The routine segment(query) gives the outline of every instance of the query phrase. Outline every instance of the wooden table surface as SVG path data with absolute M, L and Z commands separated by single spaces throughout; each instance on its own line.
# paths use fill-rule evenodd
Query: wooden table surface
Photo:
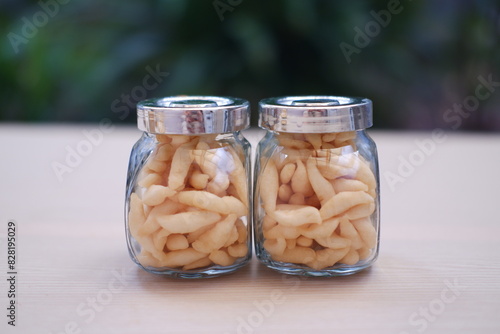
M 178 280 L 149 274 L 138 267 L 129 259 L 124 235 L 123 206 L 126 171 L 130 149 L 141 133 L 134 128 L 118 126 L 26 125 L 0 124 L 0 310 L 0 333 L 121 333 L 496 333 L 500 333 L 500 135 L 445 133 L 444 138 L 425 133 L 370 131 L 379 148 L 382 195 L 381 248 L 379 258 L 372 268 L 352 276 L 333 278 L 304 278 L 283 275 L 266 268 L 253 259 L 249 266 L 231 275 L 205 280 Z M 9 220 L 16 224 L 15 298 L 8 298 L 10 287 L 7 260 L 7 237 Z M 8 324 L 9 302 L 16 299 L 15 327 Z M 252 129 L 245 134 L 255 144 L 263 133 Z

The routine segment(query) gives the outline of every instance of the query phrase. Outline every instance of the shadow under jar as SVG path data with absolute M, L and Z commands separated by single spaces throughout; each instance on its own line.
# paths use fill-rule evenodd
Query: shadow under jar
M 379 244 L 379 177 L 376 145 L 364 130 L 372 125 L 372 103 L 369 99 L 333 96 L 295 96 L 264 99 L 260 103 L 259 127 L 269 130 L 258 146 L 255 169 L 254 200 L 254 234 L 256 255 L 263 264 L 282 273 L 312 276 L 336 276 L 353 274 L 371 265 L 377 259 Z
M 128 170 L 125 211 L 126 234 L 129 252 L 133 261 L 149 272 L 183 278 L 213 277 L 232 272 L 245 265 L 251 257 L 249 180 L 250 162 L 250 144 L 239 132 L 249 127 L 249 103 L 245 100 L 226 97 L 202 96 L 178 96 L 141 101 L 137 106 L 138 128 L 145 132 L 132 149 Z

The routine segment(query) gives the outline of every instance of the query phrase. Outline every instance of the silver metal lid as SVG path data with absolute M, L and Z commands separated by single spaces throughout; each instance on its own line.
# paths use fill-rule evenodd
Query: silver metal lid
M 249 127 L 249 102 L 243 99 L 230 97 L 204 96 L 170 96 L 172 97 L 157 98 L 140 101 L 137 106 L 138 129 L 156 134 L 183 134 L 187 135 L 196 134 L 225 133 L 239 131 L 243 130 Z
M 372 126 L 372 103 L 370 99 L 355 97 L 327 96 L 289 96 L 285 97 L 277 97 L 264 99 L 260 101 L 259 106 L 260 111 L 259 120 L 259 127 L 273 131 L 302 133 L 315 133 L 336 132 L 353 131 L 368 128 Z

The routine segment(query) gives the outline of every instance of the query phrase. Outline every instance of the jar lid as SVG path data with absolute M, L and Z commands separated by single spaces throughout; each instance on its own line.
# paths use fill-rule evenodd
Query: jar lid
M 259 104 L 260 113 L 259 120 L 259 127 L 273 131 L 302 133 L 319 133 L 353 131 L 368 128 L 372 126 L 372 103 L 370 99 L 355 97 L 327 96 L 289 96 L 285 97 L 274 97 L 261 100 Z
M 169 97 L 157 98 L 140 101 L 137 106 L 138 129 L 156 134 L 183 134 L 187 135 L 194 134 L 226 133 L 244 130 L 249 127 L 249 102 L 243 99 L 230 97 L 204 96 L 173 96 Z

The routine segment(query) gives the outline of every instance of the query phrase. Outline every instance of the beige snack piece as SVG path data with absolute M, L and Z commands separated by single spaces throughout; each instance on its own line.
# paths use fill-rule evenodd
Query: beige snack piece
M 241 219 L 237 219 L 235 226 L 237 230 L 238 234 L 238 240 L 237 238 L 238 243 L 245 243 L 247 240 L 248 233 L 247 230 L 247 226 L 243 223 Z
M 229 174 L 229 179 L 231 183 L 234 187 L 238 195 L 238 199 L 247 207 L 249 206 L 248 197 L 249 196 L 246 170 L 245 169 L 242 158 L 238 154 L 232 147 L 228 147 L 227 149 L 231 156 L 233 165 L 231 170 Z
M 193 142 L 184 143 L 178 147 L 173 156 L 170 172 L 168 179 L 168 184 L 171 189 L 178 191 L 183 189 L 185 185 L 185 180 L 190 168 L 193 158 L 191 154 L 191 151 L 194 146 L 194 139 Z
M 189 142 L 193 137 L 192 137 L 184 135 L 169 135 L 171 138 L 171 145 L 176 149 Z M 199 137 L 194 137 L 197 140 L 199 140 Z
M 168 144 L 162 144 L 164 145 L 159 145 L 156 150 L 156 152 L 154 156 L 154 159 L 158 161 L 170 161 L 173 157 L 174 151 L 175 151 L 172 145 Z
M 164 250 L 165 245 L 168 237 L 171 233 L 171 232 L 163 228 L 153 234 L 153 243 L 155 248 L 158 253 L 162 253 Z
M 146 220 L 139 230 L 139 233 L 143 235 L 148 235 L 154 232 L 160 228 L 160 226 L 157 220 L 160 216 L 171 215 L 179 211 L 180 205 L 175 202 L 170 200 L 166 200 L 166 201 L 159 205 L 152 208 L 148 215 Z
M 278 136 L 278 140 L 281 146 L 299 149 L 311 148 L 311 144 L 303 140 L 295 139 L 293 136 L 286 133 L 282 133 Z
M 315 238 L 315 241 L 322 246 L 326 248 L 336 249 L 340 249 L 348 247 L 352 246 L 351 245 L 351 240 L 344 238 L 343 238 L 339 236 L 334 233 L 330 236 L 324 237 Z
M 316 254 L 314 250 L 310 248 L 297 246 L 293 248 L 285 248 L 282 254 L 273 254 L 273 259 L 277 261 L 294 263 L 301 264 L 307 264 L 312 262 L 315 260 Z
M 208 256 L 203 258 L 202 258 L 184 266 L 182 269 L 185 270 L 190 270 L 205 267 L 211 265 L 212 263 Z
M 322 137 L 323 142 L 327 143 L 332 141 L 336 138 L 337 134 L 335 133 L 326 133 L 328 134 L 324 134 Z
M 353 265 L 357 263 L 359 260 L 359 255 L 357 251 L 351 248 L 349 251 L 339 262 L 345 264 L 349 265 Z
M 286 248 L 287 244 L 285 239 L 283 238 L 279 238 L 275 239 L 266 239 L 263 244 L 264 248 L 274 257 L 274 256 L 283 254 L 283 253 Z
M 277 171 L 276 166 L 273 160 L 269 160 L 262 173 L 260 178 L 260 182 L 261 188 L 266 190 L 261 192 L 261 196 L 264 208 L 268 214 L 274 212 L 276 208 L 276 200 L 278 196 L 279 182 L 278 172 Z
M 275 226 L 277 226 L 277 222 L 270 216 L 269 215 L 265 215 L 263 218 L 262 223 L 262 230 L 265 231 L 266 231 L 274 227 Z
M 228 238 L 224 244 L 223 247 L 228 247 L 232 245 L 238 241 L 239 235 L 238 231 L 235 225 L 233 225 L 230 233 Z
M 321 159 L 316 159 L 317 163 L 317 168 L 326 179 L 333 180 L 343 177 L 348 176 L 352 174 L 352 170 L 350 168 L 330 163 L 322 163 Z
M 305 205 L 305 198 L 303 194 L 301 193 L 296 193 L 292 195 L 291 195 L 289 199 L 288 203 L 294 205 Z
M 232 183 L 230 183 L 230 184 L 226 190 L 226 195 L 228 196 L 232 196 L 239 199 L 239 194 L 238 194 L 236 189 Z M 246 203 L 244 202 L 246 201 L 242 201 L 242 203 Z M 245 207 L 247 207 L 247 204 L 245 204 Z M 248 203 L 248 199 L 246 202 L 247 203 Z
M 147 174 L 142 178 L 138 181 L 138 185 L 144 188 L 147 188 L 155 184 L 161 184 L 163 180 L 162 176 L 156 173 L 151 173 Z
M 182 270 L 189 270 L 201 268 L 206 267 L 212 264 L 212 260 L 211 260 L 207 257 L 209 256 L 205 257 L 185 265 L 186 266 L 182 267 Z
M 224 201 L 219 196 L 215 195 L 210 192 L 206 191 L 182 191 L 177 194 L 177 199 L 179 202 L 188 206 L 194 207 L 205 210 L 210 211 L 226 214 L 228 213 L 229 209 Z
M 132 193 L 130 197 L 129 207 L 130 207 L 128 218 L 128 222 L 130 230 L 133 235 L 137 235 L 138 231 L 145 222 L 146 220 L 143 203 L 141 199 L 140 199 L 136 193 Z
M 152 155 L 146 165 L 146 168 L 148 168 L 153 171 L 157 173 L 162 173 L 167 170 L 167 163 L 163 161 L 159 161 L 155 159 L 151 159 L 155 157 L 153 156 Z
M 351 247 L 356 250 L 362 248 L 364 245 L 363 241 L 354 227 L 351 223 L 348 218 L 342 218 L 340 222 L 340 236 L 343 238 L 351 240 Z
M 137 259 L 140 264 L 145 267 L 160 267 L 160 261 L 154 257 L 151 253 L 143 249 L 140 254 L 137 255 Z
M 194 188 L 200 190 L 202 190 L 206 188 L 208 183 L 209 177 L 207 174 L 203 174 L 200 170 L 196 169 L 194 169 L 189 179 L 189 184 Z
M 266 231 L 264 231 L 264 234 L 265 238 L 274 239 L 278 238 L 293 239 L 298 238 L 300 235 L 300 230 L 294 227 L 291 227 L 283 225 L 275 225 L 277 226 L 273 227 Z
M 287 210 L 287 209 L 280 210 L 276 210 L 273 214 L 274 219 L 281 225 L 290 226 L 298 226 L 308 224 L 321 224 L 322 221 L 319 210 L 313 207 L 309 206 L 303 206 L 299 208 Z
M 364 183 L 358 180 L 352 179 L 341 178 L 337 178 L 332 181 L 332 184 L 334 188 L 335 192 L 356 191 L 363 191 L 367 192 L 368 190 L 368 186 Z
M 235 214 L 239 217 L 244 216 L 246 216 L 248 212 L 248 207 L 241 201 L 233 196 L 223 196 L 222 199 L 223 201 L 226 205 L 228 207 L 227 214 Z
M 238 216 L 243 216 L 247 214 L 247 209 L 241 201 L 232 196 L 228 196 L 220 197 L 207 191 L 183 191 L 178 193 L 177 198 L 180 203 L 190 206 L 209 211 L 220 213 L 225 215 L 230 214 L 235 214 Z
M 349 252 L 349 248 L 333 249 L 326 248 L 321 250 L 316 251 L 316 256 L 315 260 L 307 264 L 311 267 L 316 270 L 320 270 L 332 266 L 341 260 Z
M 172 142 L 172 138 L 169 136 L 165 134 L 157 134 L 156 137 L 157 140 L 162 143 L 170 143 Z
M 277 158 L 275 162 L 277 167 L 280 171 L 286 165 L 290 163 L 295 165 L 295 169 L 296 171 L 296 162 L 299 160 L 304 160 L 308 158 L 311 154 L 310 150 L 306 149 L 295 149 L 283 147 L 277 154 Z
M 216 176 L 217 172 L 217 167 L 212 161 L 214 153 L 210 148 L 210 147 L 205 141 L 200 141 L 197 145 L 195 149 L 190 152 L 192 158 L 197 164 L 201 170 L 203 174 L 207 174 L 211 180 Z
M 184 266 L 194 262 L 203 258 L 207 256 L 207 254 L 199 252 L 192 248 L 187 248 L 187 249 L 172 251 L 165 254 L 163 259 L 160 262 L 161 266 L 175 268 Z
M 229 176 L 230 171 L 233 167 L 232 157 L 225 147 L 224 148 L 212 149 L 206 152 L 205 157 L 203 163 L 207 165 L 211 165 L 210 170 L 210 180 L 207 186 L 207 190 L 217 195 L 224 194 L 230 183 Z
M 312 157 L 307 160 L 307 171 L 310 183 L 312 187 L 320 202 L 320 203 L 324 204 L 324 203 L 335 195 L 335 191 L 334 188 L 327 179 L 325 179 L 319 171 L 316 165 L 316 160 Z
M 296 241 L 296 244 L 303 247 L 311 247 L 314 241 L 313 239 L 306 237 L 302 235 L 298 237 Z
M 345 217 L 346 217 L 351 220 L 361 219 L 362 218 L 370 216 L 375 210 L 375 205 L 372 201 L 371 203 L 358 205 L 351 208 L 345 213 Z
M 322 222 L 321 224 L 317 224 L 303 225 L 299 227 L 299 232 L 304 236 L 312 239 L 319 238 L 332 235 L 339 225 L 339 218 L 332 218 Z
M 287 249 L 291 249 L 295 247 L 296 245 L 296 239 L 286 239 Z
M 195 231 L 201 227 L 212 224 L 220 220 L 221 216 L 217 213 L 205 211 L 194 211 L 192 212 L 183 212 L 168 216 L 158 217 L 157 221 L 162 227 L 174 233 L 189 233 Z
M 296 168 L 296 165 L 293 163 L 286 163 L 282 168 L 280 174 L 280 180 L 282 184 L 286 184 L 290 182 L 292 177 L 295 172 Z
M 160 185 L 151 185 L 146 191 L 143 196 L 143 200 L 144 204 L 151 206 L 155 206 L 160 204 L 165 201 L 166 198 L 175 195 L 176 192 L 168 187 L 167 187 Z
M 371 203 L 373 202 L 373 198 L 365 192 L 361 191 L 355 192 L 342 192 L 337 194 L 331 198 L 323 205 L 319 211 L 322 219 L 327 219 L 331 217 L 336 216 L 340 214 L 357 205 Z
M 306 198 L 314 194 L 314 191 L 309 181 L 306 168 L 301 160 L 297 160 L 296 163 L 297 166 L 294 174 L 291 180 L 291 186 L 294 193 L 302 193 Z
M 189 243 L 190 244 L 195 241 L 203 234 L 209 230 L 213 227 L 213 223 L 209 225 L 203 226 L 196 230 L 187 234 L 187 239 Z
M 281 184 L 280 188 L 279 186 L 278 195 L 279 199 L 283 201 L 284 202 L 288 203 L 289 200 L 293 193 L 291 188 L 290 185 L 286 184 Z
M 358 250 L 358 252 L 360 260 L 364 260 L 368 258 L 371 254 L 371 249 L 370 249 L 366 247 L 362 247 L 362 248 Z
M 226 217 L 226 218 L 217 223 L 214 227 L 203 234 L 199 236 L 197 240 L 192 243 L 192 247 L 197 250 L 204 253 L 210 253 L 223 247 L 229 237 L 230 237 L 232 229 L 234 226 L 237 216 L 233 214 Z
M 318 150 L 320 149 L 322 145 L 322 141 L 321 134 L 306 133 L 305 135 L 304 133 L 305 140 L 311 144 L 313 146 L 314 150 Z
M 369 218 L 362 218 L 364 219 L 355 220 L 351 221 L 352 224 L 358 232 L 360 236 L 364 242 L 366 246 L 370 249 L 376 246 L 377 240 L 377 235 L 376 231 Z
M 233 264 L 235 262 L 236 258 L 233 257 L 223 250 L 216 250 L 209 254 L 209 259 L 215 263 L 216 264 L 222 266 L 229 266 Z
M 182 234 L 172 234 L 167 237 L 166 241 L 166 245 L 169 250 L 177 250 L 186 249 L 189 247 L 189 243 L 186 237 Z
M 238 244 L 229 246 L 227 249 L 230 256 L 236 258 L 245 257 L 248 252 L 248 248 L 247 244 L 241 243 Z

